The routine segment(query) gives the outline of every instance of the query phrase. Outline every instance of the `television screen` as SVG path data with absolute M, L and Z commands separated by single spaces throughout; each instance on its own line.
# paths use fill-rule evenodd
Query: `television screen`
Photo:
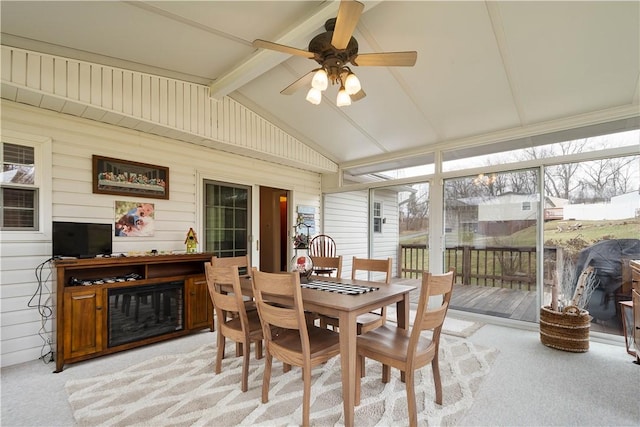
M 67 257 L 92 258 L 98 255 L 110 255 L 112 252 L 112 239 L 113 233 L 111 224 L 87 223 L 63 222 L 52 222 L 53 257 Z

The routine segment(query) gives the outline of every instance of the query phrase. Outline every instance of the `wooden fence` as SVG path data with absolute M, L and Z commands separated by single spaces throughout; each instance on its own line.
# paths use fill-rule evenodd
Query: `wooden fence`
M 522 290 L 536 290 L 536 284 L 537 256 L 535 247 L 510 248 L 506 247 L 488 247 L 478 248 L 471 246 L 458 246 L 445 249 L 445 266 L 456 268 L 456 284 L 471 285 L 490 287 L 497 287 Z M 409 278 L 420 278 L 423 271 L 429 271 L 429 259 L 427 247 L 423 244 L 400 244 L 399 249 L 398 264 L 399 276 Z M 545 257 L 556 255 L 545 250 Z

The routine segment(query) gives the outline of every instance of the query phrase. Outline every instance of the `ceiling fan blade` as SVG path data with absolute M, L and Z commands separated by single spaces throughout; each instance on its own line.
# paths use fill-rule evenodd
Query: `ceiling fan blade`
M 355 65 L 360 66 L 414 66 L 417 59 L 417 51 L 407 51 L 405 52 L 392 52 L 378 53 L 360 54 L 350 61 Z
M 364 5 L 365 4 L 352 0 L 342 0 L 339 9 L 331 42 L 334 47 L 339 50 L 346 49 L 361 15 Z
M 362 99 L 366 96 L 366 94 L 361 88 L 361 90 L 353 95 L 349 95 L 353 103 Z
M 293 55 L 302 56 L 310 59 L 314 59 L 315 55 L 314 53 L 304 50 L 263 40 L 259 39 L 255 39 L 252 43 L 254 47 L 268 49 L 276 51 Z
M 301 88 L 306 86 L 311 88 L 311 83 L 315 70 L 312 70 L 285 88 L 279 93 L 286 95 L 290 95 L 294 93 Z

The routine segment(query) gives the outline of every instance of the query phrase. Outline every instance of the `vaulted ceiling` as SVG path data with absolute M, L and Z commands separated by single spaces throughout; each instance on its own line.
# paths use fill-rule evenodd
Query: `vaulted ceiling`
M 495 1 L 367 1 L 354 33 L 361 53 L 414 50 L 419 53 L 415 67 L 352 67 L 368 96 L 346 108 L 335 106 L 336 86 L 327 90 L 320 106 L 305 101 L 306 89 L 284 96 L 280 91 L 318 65 L 313 60 L 252 47 L 253 39 L 264 39 L 306 50 L 312 37 L 324 31 L 324 21 L 337 15 L 338 1 L 1 1 L 0 6 L 2 44 L 204 84 L 211 87 L 211 97 L 230 96 L 345 168 L 393 158 L 408 162 L 436 147 L 453 147 L 515 138 L 640 115 L 640 3 L 636 1 Z

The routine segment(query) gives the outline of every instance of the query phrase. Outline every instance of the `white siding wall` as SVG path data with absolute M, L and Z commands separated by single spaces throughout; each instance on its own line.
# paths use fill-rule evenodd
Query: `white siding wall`
M 385 258 L 392 257 L 393 261 L 392 274 L 396 277 L 398 238 L 398 216 L 397 195 L 394 191 L 376 190 L 375 199 L 383 203 L 383 215 L 387 220 L 382 233 L 374 233 L 373 240 L 373 254 L 369 256 L 368 241 L 362 237 L 367 236 L 369 228 L 368 224 L 369 218 L 368 189 L 348 192 L 327 194 L 324 197 L 324 225 L 323 232 L 335 239 L 338 254 L 343 256 L 343 264 L 342 277 L 351 277 L 352 257 L 359 257 Z
M 26 307 L 37 288 L 34 271 L 37 266 L 48 259 L 51 254 L 50 220 L 97 222 L 112 223 L 114 219 L 114 204 L 116 200 L 136 201 L 143 198 L 92 194 L 91 156 L 95 154 L 170 167 L 170 200 L 144 199 L 155 204 L 155 235 L 151 237 L 114 238 L 114 252 L 161 250 L 184 250 L 184 238 L 189 227 L 194 227 L 199 233 L 201 225 L 201 188 L 203 178 L 252 185 L 256 196 L 258 185 L 262 185 L 292 190 L 293 203 L 320 207 L 320 178 L 319 174 L 219 151 L 204 147 L 11 102 L 2 101 L 2 131 L 50 138 L 52 150 L 51 185 L 52 200 L 49 206 L 42 206 L 49 214 L 50 219 L 44 223 L 42 233 L 3 233 L 0 239 L 1 285 L 1 321 L 2 367 L 35 359 L 40 356 L 43 341 L 38 335 L 41 319 L 36 309 Z M 50 281 L 45 283 L 50 291 L 55 291 L 55 284 Z M 51 338 L 52 325 L 48 324 L 45 328 Z M 253 223 L 258 224 L 256 214 Z
M 373 251 L 372 258 L 383 259 L 390 257 L 394 260 L 392 269 L 393 277 L 397 276 L 397 265 L 399 237 L 399 227 L 398 196 L 397 192 L 389 190 L 380 189 L 376 189 L 374 195 L 375 202 L 381 202 L 382 206 L 382 218 L 387 220 L 382 225 L 382 233 L 373 233 Z

